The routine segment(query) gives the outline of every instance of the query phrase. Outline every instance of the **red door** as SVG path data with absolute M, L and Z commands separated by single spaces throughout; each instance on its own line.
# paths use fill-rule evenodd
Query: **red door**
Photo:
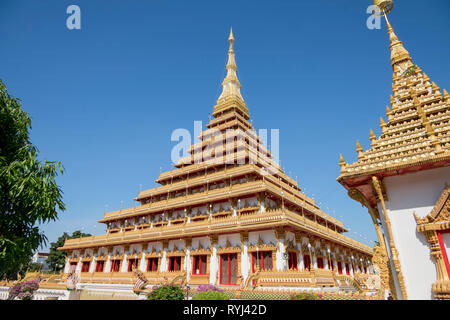
M 237 280 L 238 261 L 237 257 L 237 253 L 228 253 L 220 255 L 220 284 L 231 285 L 232 285 L 236 284 Z

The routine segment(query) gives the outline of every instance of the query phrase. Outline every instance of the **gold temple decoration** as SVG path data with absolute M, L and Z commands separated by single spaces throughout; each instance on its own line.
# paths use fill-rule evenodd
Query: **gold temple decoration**
M 437 277 L 437 281 L 432 286 L 432 290 L 436 299 L 443 300 L 450 300 L 450 287 L 449 270 L 447 270 L 442 251 L 446 250 L 444 244 L 442 248 L 439 242 L 440 231 L 446 230 L 450 230 L 450 187 L 447 183 L 444 189 L 436 204 L 430 213 L 426 217 L 421 218 L 414 212 L 414 216 L 417 223 L 417 231 L 424 234 L 430 246 L 430 254 L 435 263 Z
M 399 259 L 399 254 L 394 241 L 390 220 L 388 214 L 385 203 L 381 185 L 380 181 L 378 180 L 376 176 L 372 176 L 372 181 L 373 187 L 376 192 L 379 201 L 380 201 L 384 214 L 384 219 L 388 233 L 389 239 L 389 247 L 391 254 L 393 264 L 396 272 L 403 298 L 403 299 L 407 299 L 407 295 L 403 276 Z
M 380 11 L 380 14 L 385 15 L 390 12 L 393 8 L 394 4 L 392 0 L 374 0 L 373 3 L 374 5 L 379 7 Z
M 371 144 L 370 149 L 364 150 L 358 141 L 357 146 L 358 161 L 347 164 L 341 154 L 339 162 L 340 175 L 336 180 L 347 189 L 349 196 L 367 208 L 374 224 L 380 244 L 378 251 L 383 252 L 383 256 L 391 257 L 393 265 L 392 271 L 397 274 L 402 297 L 406 299 L 406 291 L 397 251 L 394 241 L 385 203 L 388 199 L 383 183 L 385 177 L 421 171 L 433 168 L 443 168 L 450 165 L 450 128 L 448 124 L 450 117 L 450 105 L 447 90 L 443 95 L 439 87 L 430 80 L 420 67 L 414 64 L 410 54 L 399 39 L 387 17 L 387 13 L 392 11 L 394 4 L 392 0 L 374 0 L 373 4 L 380 8 L 380 15 L 385 17 L 389 40 L 390 60 L 393 72 L 392 81 L 392 93 L 386 111 L 387 121 L 380 116 L 380 125 L 381 133 L 378 137 L 371 129 L 369 137 Z M 389 239 L 389 244 L 384 243 L 384 236 L 379 224 L 383 218 L 386 223 L 386 229 Z M 392 255 L 388 255 L 386 250 L 390 250 Z M 382 212 L 378 213 L 378 204 Z M 396 292 L 400 299 L 400 292 Z
M 241 261 L 250 261 L 251 250 L 267 250 L 281 252 L 285 249 L 295 249 L 295 245 L 287 240 L 292 235 L 319 240 L 324 239 L 334 247 L 344 248 L 356 256 L 362 256 L 369 261 L 373 254 L 373 249 L 343 234 L 348 231 L 343 223 L 322 211 L 312 198 L 303 193 L 297 182 L 285 173 L 264 145 L 254 129 L 244 100 L 241 93 L 241 85 L 238 78 L 234 44 L 236 39 L 230 30 L 226 76 L 222 83 L 222 90 L 205 130 L 199 133 L 199 141 L 191 145 L 187 156 L 178 160 L 170 171 L 161 172 L 155 181 L 160 186 L 140 191 L 135 199 L 141 205 L 106 213 L 98 222 L 107 224 L 107 234 L 98 236 L 67 240 L 61 250 L 67 251 L 109 247 L 110 253 L 120 247 L 136 245 L 145 252 L 145 258 L 158 257 L 158 271 L 144 274 L 150 283 L 155 284 L 164 277 L 171 279 L 184 271 L 190 277 L 190 283 L 197 285 L 211 283 L 219 285 L 220 270 L 210 275 L 210 265 L 220 265 L 221 254 L 237 253 L 237 278 L 243 279 L 243 274 L 249 274 L 250 264 Z M 284 281 L 284 271 L 279 270 L 263 273 L 267 285 L 318 286 L 334 284 L 331 274 L 317 269 L 314 273 L 306 270 L 300 274 L 288 273 L 288 278 L 294 282 Z M 134 279 L 125 272 L 117 272 L 112 276 L 107 270 L 96 278 L 86 274 L 83 282 L 132 283 Z M 194 260 L 189 257 L 200 254 L 207 255 L 207 274 L 192 274 Z M 160 270 L 170 256 L 182 256 L 182 270 L 169 272 Z M 211 242 L 210 248 L 201 248 L 201 242 L 206 245 L 205 238 Z M 261 236 L 270 232 L 270 238 L 264 243 Z M 207 151 L 214 159 L 205 159 L 203 151 Z M 257 237 L 257 244 L 249 244 L 249 238 Z M 193 250 L 192 243 L 198 241 L 200 245 Z M 173 247 L 183 241 L 185 246 Z M 249 269 L 241 273 L 242 266 Z M 233 140 L 226 137 L 231 132 Z M 304 253 L 311 253 L 308 246 Z M 160 251 L 155 252 L 156 243 Z

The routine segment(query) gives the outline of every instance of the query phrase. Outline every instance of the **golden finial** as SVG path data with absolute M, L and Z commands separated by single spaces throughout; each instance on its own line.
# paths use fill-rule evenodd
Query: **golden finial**
M 373 4 L 379 8 L 380 8 L 381 14 L 382 15 L 384 15 L 392 11 L 394 5 L 393 0 L 374 0 L 373 3 Z
M 444 100 L 448 100 L 450 97 L 450 96 L 446 89 L 443 89 L 443 96 Z
M 382 132 L 383 132 L 386 126 L 386 123 L 382 117 L 380 117 L 380 126 L 382 130 Z
M 238 98 L 243 101 L 240 91 L 241 86 L 237 77 L 237 68 L 235 60 L 235 54 L 233 46 L 235 39 L 231 28 L 230 33 L 228 39 L 229 44 L 228 57 L 228 61 L 226 66 L 227 74 L 222 84 L 223 90 L 219 100 L 226 97 L 233 96 Z
M 357 139 L 356 146 L 356 150 L 359 155 L 363 152 L 363 149 L 359 141 Z
M 376 136 L 373 131 L 374 130 L 370 129 L 370 134 L 369 138 L 371 141 L 372 143 L 375 139 L 376 141 Z
M 230 44 L 234 43 L 235 39 L 232 31 L 232 28 L 230 28 L 230 32 L 228 40 Z
M 340 154 L 340 158 L 339 165 L 341 168 L 341 172 L 343 172 L 347 164 L 345 160 L 344 159 L 342 154 Z
M 388 105 L 387 107 L 386 105 L 386 114 L 389 115 L 391 114 L 391 110 Z
M 440 91 L 440 87 L 435 84 L 435 82 L 432 82 L 432 88 L 434 92 L 439 91 Z

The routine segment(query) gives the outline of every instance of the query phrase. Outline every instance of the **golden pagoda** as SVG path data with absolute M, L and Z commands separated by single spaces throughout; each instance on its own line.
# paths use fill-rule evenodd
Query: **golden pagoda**
M 381 135 L 377 138 L 371 128 L 369 138 L 372 146 L 365 151 L 357 141 L 357 161 L 351 164 L 347 163 L 341 154 L 339 164 L 342 172 L 337 179 L 348 191 L 349 196 L 367 207 L 379 239 L 381 255 L 390 261 L 385 271 L 391 280 L 391 292 L 397 299 L 426 299 L 444 297 L 450 298 L 450 267 L 446 252 L 450 242 L 450 237 L 446 236 L 450 232 L 448 212 L 442 209 L 445 202 L 441 201 L 441 206 L 434 211 L 429 221 L 436 220 L 437 211 L 442 213 L 437 223 L 423 227 L 423 217 L 428 215 L 443 194 L 447 194 L 446 184 L 450 181 L 450 96 L 446 90 L 441 90 L 420 67 L 413 63 L 411 56 L 397 36 L 386 15 L 393 7 L 393 1 L 375 0 L 374 4 L 385 10 L 380 13 L 385 17 L 389 39 L 390 58 L 393 72 L 392 93 L 389 104 L 386 108 L 386 119 L 380 118 Z M 427 241 L 431 247 L 433 260 L 436 265 L 436 271 L 430 256 L 430 247 L 426 246 Z
M 135 280 L 133 269 L 140 270 L 150 285 L 157 285 L 164 279 L 183 279 L 192 286 L 211 284 L 228 288 L 248 286 L 250 282 L 259 287 L 313 288 L 326 286 L 331 287 L 347 284 L 359 275 L 363 277 L 370 272 L 373 249 L 344 235 L 347 230 L 341 222 L 321 211 L 314 200 L 303 194 L 295 181 L 284 173 L 261 142 L 249 119 L 249 113 L 240 91 L 241 87 L 237 74 L 234 46 L 235 39 L 231 30 L 229 40 L 227 74 L 222 83 L 222 91 L 213 110 L 213 117 L 199 136 L 200 142 L 192 145 L 188 156 L 180 159 L 173 170 L 160 173 L 156 181 L 161 186 L 140 192 L 135 199 L 140 205 L 132 208 L 106 213 L 99 222 L 106 225 L 106 235 L 67 240 L 61 249 L 68 253 L 65 273 L 78 272 L 83 288 L 92 288 L 101 284 L 103 288 L 117 288 L 117 284 L 132 286 Z

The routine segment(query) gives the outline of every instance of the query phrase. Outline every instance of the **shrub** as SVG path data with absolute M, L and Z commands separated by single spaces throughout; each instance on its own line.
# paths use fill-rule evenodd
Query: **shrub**
M 179 287 L 181 286 L 173 285 L 165 285 L 161 286 L 153 287 L 152 291 L 149 293 L 148 298 L 150 300 L 184 300 L 185 296 L 185 292 Z
M 223 290 L 211 284 L 206 284 L 208 285 L 202 285 L 198 286 L 197 291 L 198 293 L 203 292 L 217 291 L 222 292 Z
M 291 300 L 319 300 L 323 297 L 320 294 L 318 295 L 306 293 L 301 293 L 299 294 L 291 295 Z
M 9 294 L 8 299 L 13 299 L 17 297 L 18 298 L 22 300 L 31 300 L 35 291 L 39 289 L 39 281 L 37 280 L 30 280 L 32 281 L 27 281 L 20 283 L 18 283 L 9 289 Z
M 228 300 L 230 299 L 228 295 L 221 291 L 202 291 L 204 292 L 200 292 L 191 299 L 193 300 Z

